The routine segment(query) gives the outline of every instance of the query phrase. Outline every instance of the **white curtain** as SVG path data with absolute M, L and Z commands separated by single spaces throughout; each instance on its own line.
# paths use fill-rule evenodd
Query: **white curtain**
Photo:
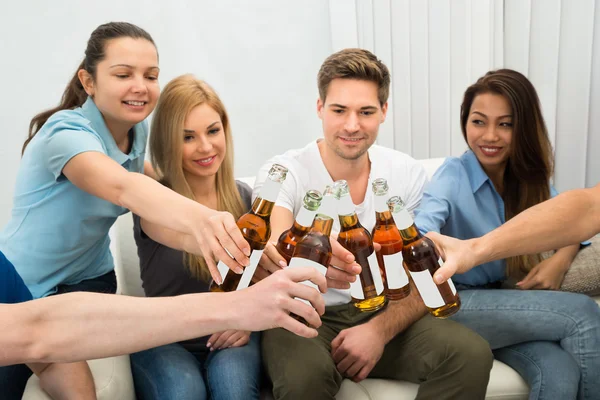
M 515 69 L 527 75 L 538 90 L 552 142 L 555 146 L 555 184 L 559 190 L 596 185 L 600 180 L 600 116 L 595 110 L 600 106 L 600 6 L 593 0 L 330 0 L 331 39 L 333 51 L 346 47 L 361 47 L 374 51 L 392 70 L 392 89 L 388 119 L 381 129 L 379 143 L 407 152 L 417 159 L 460 155 L 466 147 L 460 131 L 459 112 L 462 95 L 466 87 L 490 69 L 505 67 Z

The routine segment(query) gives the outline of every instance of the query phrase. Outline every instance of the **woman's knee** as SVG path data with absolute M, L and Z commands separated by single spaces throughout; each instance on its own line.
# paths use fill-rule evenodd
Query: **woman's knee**
M 186 400 L 190 399 L 207 399 L 207 394 L 200 366 L 194 356 L 178 344 L 173 344 L 135 353 L 130 356 L 135 389 L 138 398 L 146 400 L 155 399 L 174 398 Z

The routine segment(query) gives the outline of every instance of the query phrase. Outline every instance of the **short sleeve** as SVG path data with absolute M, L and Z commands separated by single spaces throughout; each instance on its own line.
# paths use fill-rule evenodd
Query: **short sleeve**
M 423 234 L 430 231 L 439 232 L 445 226 L 446 222 L 450 215 L 452 207 L 454 194 L 456 190 L 459 171 L 459 161 L 450 159 L 445 162 L 436 172 L 429 183 L 426 187 L 420 204 L 415 213 L 415 224 Z
M 51 132 L 47 132 L 46 142 L 44 147 L 45 151 L 47 167 L 57 180 L 60 177 L 65 166 L 73 157 L 81 153 L 91 151 L 100 152 L 106 154 L 106 152 L 99 137 L 93 132 L 83 129 L 75 129 L 72 125 L 66 126 L 62 123 L 58 123 L 51 128 Z
M 407 195 L 404 200 L 409 212 L 414 213 L 421 201 L 426 186 L 428 182 L 427 174 L 422 164 L 418 162 L 414 162 L 409 173 L 410 179 L 409 186 L 406 191 Z

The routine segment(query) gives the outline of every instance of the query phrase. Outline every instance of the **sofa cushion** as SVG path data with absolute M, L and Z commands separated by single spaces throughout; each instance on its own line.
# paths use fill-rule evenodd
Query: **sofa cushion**
M 130 366 L 129 356 L 120 356 L 87 361 L 93 376 L 96 388 L 97 400 L 134 400 L 136 399 Z M 22 400 L 52 400 L 40 387 L 39 379 L 34 375 L 28 380 Z

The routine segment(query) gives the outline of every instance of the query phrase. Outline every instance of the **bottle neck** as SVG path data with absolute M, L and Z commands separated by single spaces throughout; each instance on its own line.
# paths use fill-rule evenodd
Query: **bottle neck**
M 333 219 L 329 218 L 330 219 L 315 219 L 312 225 L 310 232 L 320 233 L 321 234 L 328 237 L 330 236 L 333 225 Z
M 312 211 L 304 207 L 302 207 L 296 217 L 295 221 L 295 225 L 296 225 L 301 228 L 310 228 L 312 224 L 317 211 Z
M 407 209 L 403 209 L 393 215 L 393 218 L 400 233 L 402 237 L 404 244 L 408 244 L 421 238 L 422 236 L 414 223 L 414 221 Z
M 272 181 L 271 179 L 267 178 L 265 181 L 263 186 L 260 191 L 259 197 L 265 200 L 275 203 L 277 199 L 282 183 L 280 182 Z
M 252 207 L 252 213 L 261 217 L 268 217 L 271 215 L 275 202 L 267 200 L 259 196 L 254 201 Z
M 382 212 L 376 211 L 376 225 L 385 225 L 389 224 L 393 221 L 391 212 L 389 210 Z
M 413 223 L 411 226 L 405 229 L 399 231 L 401 235 L 404 244 L 409 244 L 422 238 L 423 237 L 422 235 L 417 228 Z
M 387 199 L 388 195 L 387 192 L 380 195 L 374 195 L 374 200 L 375 210 L 377 213 L 382 212 L 389 212 L 389 208 L 387 205 Z
M 334 198 L 336 197 L 331 196 L 327 195 L 329 196 L 324 196 L 320 207 L 318 211 L 321 215 L 322 214 L 326 215 L 332 218 L 336 218 L 338 214 L 337 209 L 337 199 Z
M 339 199 L 338 209 L 340 225 L 342 230 L 347 230 L 355 228 L 359 225 L 358 217 L 355 211 L 355 207 L 350 196 L 346 195 Z

